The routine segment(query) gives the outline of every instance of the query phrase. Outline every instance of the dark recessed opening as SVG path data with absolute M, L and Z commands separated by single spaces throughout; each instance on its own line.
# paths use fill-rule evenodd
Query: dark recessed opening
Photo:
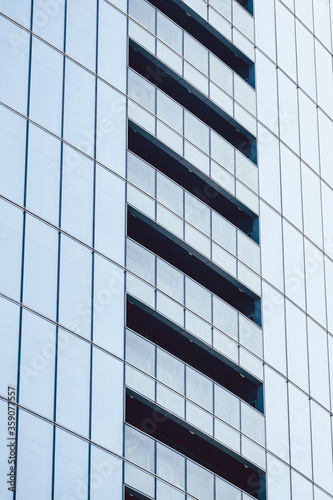
M 128 206 L 127 221 L 127 235 L 135 241 L 160 257 L 203 286 L 246 316 L 250 318 L 261 327 L 260 303 L 260 299 L 241 284 L 235 283 L 233 278 L 229 276 L 216 266 L 210 267 L 212 261 L 208 260 L 205 262 L 196 255 L 185 248 L 171 239 L 166 231 L 162 227 L 157 224 L 152 224 L 147 222 L 142 214 Z
M 241 462 L 219 447 L 216 442 L 209 441 L 195 432 L 190 433 L 191 426 L 181 421 L 176 421 L 166 410 L 165 412 L 155 405 L 150 406 L 143 398 L 138 396 L 132 391 L 127 389 L 126 400 L 126 422 L 141 431 L 158 440 L 208 469 L 215 474 L 230 482 L 236 486 L 250 494 L 259 492 L 262 478 L 265 474 L 261 474 L 247 462 L 247 467 Z M 159 421 L 155 426 L 149 423 Z
M 221 359 L 221 357 L 217 357 L 217 351 L 205 349 L 201 345 L 197 344 L 194 336 L 191 336 L 192 342 L 185 334 L 186 332 L 170 322 L 167 325 L 162 316 L 133 299 L 129 297 L 127 298 L 126 321 L 126 326 L 177 357 L 187 364 L 198 370 L 210 378 L 262 412 L 263 412 L 263 392 L 261 383 L 257 384 L 245 376 L 241 376 L 239 372 Z
M 254 214 L 247 213 L 244 209 L 226 196 L 232 196 L 227 192 L 224 194 L 219 186 L 203 174 L 204 178 L 200 177 L 200 172 L 190 165 L 186 166 L 178 155 L 172 156 L 172 151 L 168 151 L 160 142 L 148 134 L 143 132 L 139 126 L 129 123 L 128 132 L 128 149 L 166 175 L 224 217 L 259 244 L 259 232 L 258 217 Z M 223 173 L 221 169 L 221 175 L 223 179 Z
M 186 4 L 177 0 L 149 0 L 151 4 L 156 7 L 165 14 L 183 29 L 185 30 L 215 55 L 252 86 L 255 87 L 254 66 L 253 62 L 248 58 L 228 40 L 211 25 L 197 14 Z
M 155 58 L 153 59 L 141 46 L 130 40 L 129 49 L 129 66 L 143 77 L 147 79 L 157 87 L 162 90 L 182 106 L 192 113 L 217 133 L 223 137 L 231 144 L 254 162 L 256 162 L 256 138 L 229 116 L 221 110 L 211 101 L 207 101 L 206 97 L 197 92 L 195 88 L 183 80 L 179 80 L 175 74 L 171 71 L 166 72 L 167 67 Z

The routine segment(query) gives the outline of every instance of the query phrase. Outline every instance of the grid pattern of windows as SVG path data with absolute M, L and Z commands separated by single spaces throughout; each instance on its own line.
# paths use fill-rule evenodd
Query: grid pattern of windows
M 202 500 L 328 500 L 333 498 L 333 223 L 333 176 L 331 148 L 333 133 L 333 7 L 330 1 L 319 0 L 0 0 L 0 500 L 100 500 L 111 499 Z M 15 493 L 8 488 L 8 387 L 15 388 Z

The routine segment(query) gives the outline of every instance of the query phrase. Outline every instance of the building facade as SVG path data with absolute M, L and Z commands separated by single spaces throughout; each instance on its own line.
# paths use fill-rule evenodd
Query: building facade
M 333 135 L 333 5 L 327 0 L 73 0 L 0 0 L 0 429 L 0 500 L 303 500 L 333 499 L 333 169 L 331 150 Z

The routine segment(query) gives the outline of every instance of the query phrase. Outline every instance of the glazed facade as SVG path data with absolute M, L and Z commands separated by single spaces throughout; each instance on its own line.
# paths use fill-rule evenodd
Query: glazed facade
M 327 500 L 333 497 L 333 166 L 331 156 L 333 133 L 333 4 L 325 0 L 45 0 L 0 1 L 0 329 L 0 500 L 152 500 Z

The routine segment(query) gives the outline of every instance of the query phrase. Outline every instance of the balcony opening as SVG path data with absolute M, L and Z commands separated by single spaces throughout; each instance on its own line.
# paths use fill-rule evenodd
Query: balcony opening
M 260 382 L 250 378 L 246 372 L 242 372 L 242 376 L 233 364 L 226 358 L 196 337 L 173 323 L 132 297 L 127 296 L 126 309 L 126 326 L 159 346 L 178 358 L 185 363 L 196 369 L 263 413 L 264 408 L 263 401 L 263 386 Z
M 152 58 L 150 54 L 146 50 L 136 43 L 130 40 L 129 49 L 129 67 L 134 70 L 164 92 L 189 111 L 226 140 L 255 163 L 256 163 L 256 138 L 249 132 L 226 113 L 224 112 L 204 95 L 199 92 L 191 85 L 183 79 L 179 80 L 176 74 L 156 58 Z
M 174 237 L 160 226 L 144 216 L 142 214 L 131 207 L 128 207 L 127 218 L 127 235 L 142 246 L 154 253 L 216 295 L 246 316 L 253 317 L 255 323 L 261 326 L 260 299 L 256 294 L 230 276 L 210 260 L 205 257 L 198 252 L 194 252 L 192 248 Z
M 249 210 L 246 206 L 241 204 L 211 179 L 180 157 L 167 148 L 159 141 L 144 131 L 138 126 L 130 122 L 128 129 L 128 149 L 135 154 L 146 161 L 158 170 L 170 178 L 228 220 L 259 244 L 259 231 L 258 216 Z M 221 175 L 223 178 L 223 173 L 221 168 Z
M 210 439 L 186 422 L 174 416 L 165 410 L 143 398 L 128 388 L 126 394 L 126 400 L 125 419 L 126 423 L 142 431 L 199 464 L 218 476 L 228 481 L 256 498 L 260 498 L 260 491 L 264 474 L 256 467 L 235 453 L 228 450 L 217 442 Z M 157 420 L 159 424 L 155 425 L 148 424 Z
M 204 19 L 202 18 L 186 4 L 177 0 L 150 0 L 150 3 L 166 15 L 183 29 L 191 35 L 226 64 L 253 87 L 255 87 L 254 63 L 218 31 Z

